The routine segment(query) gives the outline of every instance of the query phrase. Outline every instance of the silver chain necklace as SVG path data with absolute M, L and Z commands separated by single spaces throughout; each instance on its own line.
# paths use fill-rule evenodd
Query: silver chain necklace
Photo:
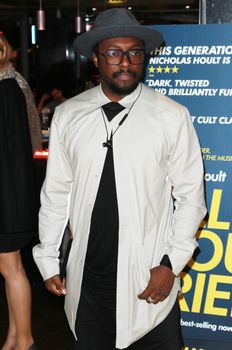
M 106 141 L 102 143 L 102 145 L 103 147 L 112 148 L 113 144 L 113 137 L 119 128 L 124 122 L 128 116 L 133 107 L 137 101 L 141 93 L 142 89 L 142 85 L 140 85 L 140 90 L 137 97 L 136 98 L 132 104 L 128 111 L 122 118 L 119 122 L 117 128 L 113 131 L 112 129 L 110 135 L 109 134 L 106 122 L 106 117 L 103 109 L 101 106 L 101 111 L 105 127 L 106 133 Z

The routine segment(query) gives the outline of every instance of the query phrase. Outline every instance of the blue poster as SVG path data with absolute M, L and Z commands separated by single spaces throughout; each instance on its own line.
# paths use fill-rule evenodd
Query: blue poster
M 163 32 L 166 44 L 151 54 L 146 71 L 145 83 L 152 88 L 184 105 L 190 110 L 191 118 L 199 138 L 205 170 L 205 186 L 208 215 L 197 233 L 199 248 L 182 274 L 182 294 L 180 298 L 181 316 L 181 322 L 185 346 L 185 350 L 232 350 L 232 204 L 232 24 L 210 24 L 208 25 L 186 25 L 150 26 Z

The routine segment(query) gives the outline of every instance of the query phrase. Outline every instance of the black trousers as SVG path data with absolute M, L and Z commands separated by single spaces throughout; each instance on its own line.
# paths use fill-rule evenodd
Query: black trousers
M 115 347 L 115 334 L 111 334 L 104 329 L 99 321 L 96 317 L 92 309 L 82 293 L 78 310 L 76 322 L 76 332 L 78 340 L 77 343 L 75 340 L 73 349 L 78 350 L 117 350 Z M 127 350 L 182 350 L 182 340 L 180 322 L 180 313 L 178 301 L 177 300 L 172 309 L 164 321 L 143 337 L 128 347 Z

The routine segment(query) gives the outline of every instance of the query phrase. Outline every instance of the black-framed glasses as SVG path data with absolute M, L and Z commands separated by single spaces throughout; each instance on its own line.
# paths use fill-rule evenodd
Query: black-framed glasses
M 125 51 L 117 49 L 108 49 L 103 53 L 98 52 L 95 54 L 104 56 L 105 60 L 108 65 L 117 65 L 121 64 L 123 57 L 126 56 L 129 62 L 134 65 L 139 65 L 143 63 L 144 61 L 145 53 L 143 49 L 131 49 L 127 51 Z

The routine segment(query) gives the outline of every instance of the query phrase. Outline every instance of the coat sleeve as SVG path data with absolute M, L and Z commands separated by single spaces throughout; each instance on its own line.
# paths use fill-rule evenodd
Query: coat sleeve
M 59 273 L 59 248 L 63 234 L 69 215 L 69 206 L 72 188 L 72 174 L 70 162 L 59 134 L 55 115 L 51 127 L 51 131 L 49 143 L 49 153 L 45 180 L 42 187 L 41 194 L 41 207 L 39 213 L 39 235 L 40 243 L 33 248 L 33 256 L 43 278 L 45 280 Z
M 167 249 L 167 253 L 171 262 L 172 268 L 175 275 L 178 275 L 183 269 L 190 259 L 197 245 L 195 235 L 201 222 L 206 214 L 204 195 L 203 176 L 203 165 L 199 142 L 195 130 L 188 112 L 184 107 L 181 113 L 181 121 L 180 126 L 175 134 L 169 161 L 169 178 L 173 186 L 174 210 L 172 222 L 172 234 L 169 239 Z

